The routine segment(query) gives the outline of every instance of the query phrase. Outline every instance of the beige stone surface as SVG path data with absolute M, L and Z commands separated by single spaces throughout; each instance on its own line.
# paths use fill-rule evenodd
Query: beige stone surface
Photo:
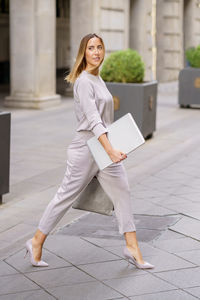
M 10 4 L 10 22 L 11 54 L 10 58 L 11 68 L 11 95 L 5 99 L 5 105 L 8 106 L 30 108 L 43 108 L 57 104 L 60 102 L 60 97 L 55 92 L 55 77 L 55 4 L 54 0 L 49 0 L 45 1 L 39 0 L 26 2 L 22 0 L 13 0 Z

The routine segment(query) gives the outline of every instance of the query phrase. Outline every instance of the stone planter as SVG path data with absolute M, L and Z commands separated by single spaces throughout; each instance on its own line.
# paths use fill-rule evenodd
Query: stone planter
M 190 107 L 190 105 L 200 105 L 200 68 L 196 68 L 188 67 L 183 69 L 182 69 L 179 74 L 179 95 L 178 99 L 180 107 Z
M 121 117 L 125 114 L 129 112 L 131 113 L 133 117 L 145 139 L 152 137 L 153 133 L 156 128 L 156 116 L 157 94 L 157 81 L 150 81 L 152 82 L 136 83 L 116 83 L 106 82 L 107 87 L 113 96 L 114 99 L 115 109 L 114 119 L 116 120 Z
M 2 202 L 2 195 L 9 192 L 9 180 L 10 160 L 10 130 L 11 114 L 6 112 L 0 112 L 0 205 Z

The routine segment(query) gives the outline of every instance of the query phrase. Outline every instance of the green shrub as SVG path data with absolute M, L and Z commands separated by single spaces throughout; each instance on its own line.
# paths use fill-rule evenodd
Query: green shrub
M 140 56 L 137 51 L 130 49 L 126 49 L 128 50 L 123 50 L 114 52 L 109 55 L 105 60 L 100 74 L 104 81 L 112 82 L 135 83 L 142 82 L 144 78 L 144 73 L 145 69 L 144 64 Z
M 200 45 L 195 48 L 190 48 L 186 50 L 186 57 L 191 67 L 198 68 L 200 68 Z

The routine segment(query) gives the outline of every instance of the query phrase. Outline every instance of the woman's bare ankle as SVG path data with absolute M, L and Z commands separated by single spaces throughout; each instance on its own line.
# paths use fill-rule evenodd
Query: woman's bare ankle
M 33 235 L 32 244 L 36 247 L 43 247 L 43 245 L 46 239 L 47 235 L 46 235 L 38 229 L 37 230 L 34 236 Z
M 32 246 L 36 248 L 42 248 L 42 244 L 41 243 L 37 238 L 33 237 L 32 240 Z

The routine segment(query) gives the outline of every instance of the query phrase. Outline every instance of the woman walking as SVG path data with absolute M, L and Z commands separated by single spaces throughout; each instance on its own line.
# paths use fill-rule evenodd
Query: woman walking
M 67 157 L 67 168 L 62 182 L 57 192 L 46 208 L 40 221 L 34 237 L 26 242 L 26 254 L 29 253 L 31 262 L 33 266 L 48 266 L 47 263 L 41 260 L 42 252 L 42 248 L 46 238 L 50 232 L 72 205 L 95 175 L 99 182 L 112 201 L 114 206 L 116 216 L 118 223 L 119 233 L 125 236 L 126 244 L 124 251 L 124 256 L 139 268 L 153 268 L 154 266 L 143 260 L 141 252 L 139 248 L 136 236 L 136 230 L 133 218 L 131 207 L 130 193 L 127 176 L 122 161 L 128 156 L 119 150 L 113 149 L 107 137 L 107 126 L 113 122 L 113 115 L 114 113 L 112 96 L 106 86 L 99 74 L 99 68 L 103 61 L 105 53 L 105 48 L 102 38 L 95 34 L 89 34 L 82 38 L 76 60 L 71 72 L 65 79 L 73 84 L 75 112 L 78 123 L 77 131 L 73 140 L 68 148 Z M 110 157 L 113 162 L 110 166 L 100 171 L 91 154 L 86 141 L 94 135 L 96 136 Z

